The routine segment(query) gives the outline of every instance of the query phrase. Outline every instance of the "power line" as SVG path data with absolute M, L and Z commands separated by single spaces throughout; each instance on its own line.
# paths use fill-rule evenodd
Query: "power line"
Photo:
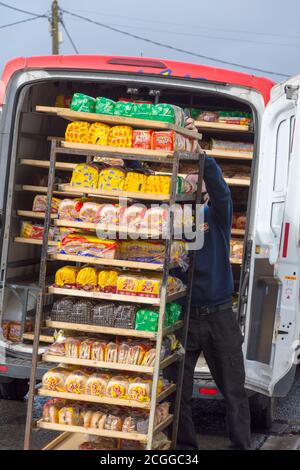
M 85 10 L 81 10 L 77 9 L 74 11 L 83 11 L 86 13 L 90 13 L 98 15 L 111 17 L 118 18 L 135 20 L 139 22 L 147 22 L 159 24 L 176 26 L 188 28 L 193 28 L 199 30 L 203 29 L 206 30 L 229 32 L 244 34 L 252 34 L 264 36 L 280 37 L 292 39 L 300 39 L 300 36 L 290 35 L 286 35 L 275 33 L 264 32 L 244 30 L 227 29 L 221 28 L 216 28 L 208 26 L 178 23 L 161 21 L 156 19 L 150 19 L 138 17 L 134 17 L 114 14 L 109 14 L 97 11 Z
M 263 45 L 289 47 L 295 47 L 300 48 L 300 44 L 275 43 L 274 42 L 258 41 L 249 39 L 233 38 L 221 36 L 215 36 L 203 34 L 191 33 L 186 33 L 179 31 L 174 31 L 151 28 L 144 27 L 131 25 L 110 23 L 110 26 L 117 27 L 125 27 L 131 29 L 136 29 L 145 31 L 158 32 L 166 34 L 172 34 L 178 36 L 200 37 L 205 38 L 217 40 L 222 40 L 236 42 L 250 43 Z M 80 21 L 79 19 L 76 20 Z
M 78 14 L 62 9 L 63 13 L 65 13 L 101 27 L 114 31 L 132 38 L 136 39 L 152 44 L 189 55 L 203 59 L 224 64 L 242 68 L 245 69 L 260 72 L 283 77 L 289 77 L 289 75 L 263 69 L 257 67 L 253 67 L 247 66 L 233 62 L 227 61 L 209 56 L 203 55 L 167 44 L 163 43 L 131 33 L 109 25 L 102 23 L 96 21 Z
M 60 22 L 70 42 L 76 54 L 79 54 L 79 52 L 66 26 L 62 18 L 60 18 Z
M 22 12 L 22 13 L 37 17 L 47 17 L 47 15 L 46 14 L 42 15 L 25 10 L 14 7 L 3 2 L 0 2 L 0 5 L 4 7 L 8 8 L 15 11 Z
M 28 18 L 24 20 L 22 20 L 15 22 L 9 24 L 3 25 L 0 26 L 0 29 L 8 28 L 9 27 L 23 23 L 30 22 L 28 21 L 33 21 L 42 18 L 46 17 L 44 16 L 46 15 L 41 15 L 32 18 Z

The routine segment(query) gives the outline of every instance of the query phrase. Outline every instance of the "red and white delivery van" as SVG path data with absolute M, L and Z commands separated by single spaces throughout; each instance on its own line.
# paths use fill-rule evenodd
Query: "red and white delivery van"
M 231 141 L 251 143 L 255 146 L 251 155 L 236 151 L 207 151 L 216 157 L 232 190 L 234 210 L 245 213 L 247 222 L 244 230 L 233 229 L 233 239 L 243 243 L 243 260 L 232 259 L 232 264 L 237 295 L 237 313 L 244 336 L 244 348 L 247 388 L 254 393 L 254 402 L 264 425 L 270 422 L 273 398 L 287 395 L 292 385 L 299 356 L 300 316 L 299 293 L 300 243 L 299 235 L 300 209 L 300 137 L 298 95 L 300 76 L 276 85 L 268 79 L 242 73 L 205 66 L 173 61 L 130 57 L 78 56 L 51 56 L 14 59 L 6 65 L 0 83 L 0 140 L 1 288 L 1 320 L 21 323 L 23 334 L 26 315 L 34 310 L 36 285 L 41 247 L 17 242 L 20 226 L 19 209 L 30 209 L 37 184 L 42 185 L 48 170 L 43 163 L 49 153 L 49 143 L 45 136 L 63 136 L 65 124 L 59 117 L 36 112 L 36 105 L 53 106 L 57 96 L 68 96 L 78 92 L 115 99 L 122 97 L 170 102 L 185 108 L 242 111 L 252 115 L 251 127 L 233 125 L 225 126 L 198 122 L 199 130 L 207 141 L 214 138 Z M 25 396 L 31 365 L 30 344 L 21 343 L 12 346 L 9 352 L 0 361 L 0 389 L 2 397 L 19 398 Z M 218 392 L 212 382 L 207 368 L 200 359 L 195 375 L 195 397 L 218 397 Z M 42 361 L 37 372 L 40 378 L 46 367 Z M 28 331 L 23 338 L 30 338 Z M 27 185 L 21 184 L 25 177 Z

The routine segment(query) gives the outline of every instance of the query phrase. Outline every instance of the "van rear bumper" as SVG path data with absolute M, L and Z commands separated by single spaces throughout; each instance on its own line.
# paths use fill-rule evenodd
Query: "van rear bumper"
M 10 380 L 15 378 L 20 379 L 29 379 L 31 371 L 32 365 L 31 360 L 27 359 L 19 359 L 7 357 L 4 363 L 0 363 L 0 382 L 6 382 Z M 37 370 L 37 380 L 40 381 L 44 373 L 48 371 L 52 366 L 48 363 L 43 362 L 39 362 Z

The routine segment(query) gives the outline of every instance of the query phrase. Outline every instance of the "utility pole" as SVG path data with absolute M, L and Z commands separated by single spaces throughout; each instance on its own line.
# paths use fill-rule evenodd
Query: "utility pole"
M 57 0 L 53 0 L 52 2 L 51 17 L 51 25 L 52 45 L 52 54 L 54 55 L 58 55 L 59 53 L 59 11 L 58 2 Z

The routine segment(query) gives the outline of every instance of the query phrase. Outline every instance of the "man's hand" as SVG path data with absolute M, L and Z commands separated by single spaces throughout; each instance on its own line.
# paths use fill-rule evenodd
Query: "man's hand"
M 195 123 L 194 119 L 190 118 L 187 118 L 185 122 L 185 128 L 192 131 L 197 132 L 199 131 L 195 125 Z M 200 152 L 201 152 L 201 147 L 198 140 L 194 140 L 193 142 L 192 151 L 193 153 Z

